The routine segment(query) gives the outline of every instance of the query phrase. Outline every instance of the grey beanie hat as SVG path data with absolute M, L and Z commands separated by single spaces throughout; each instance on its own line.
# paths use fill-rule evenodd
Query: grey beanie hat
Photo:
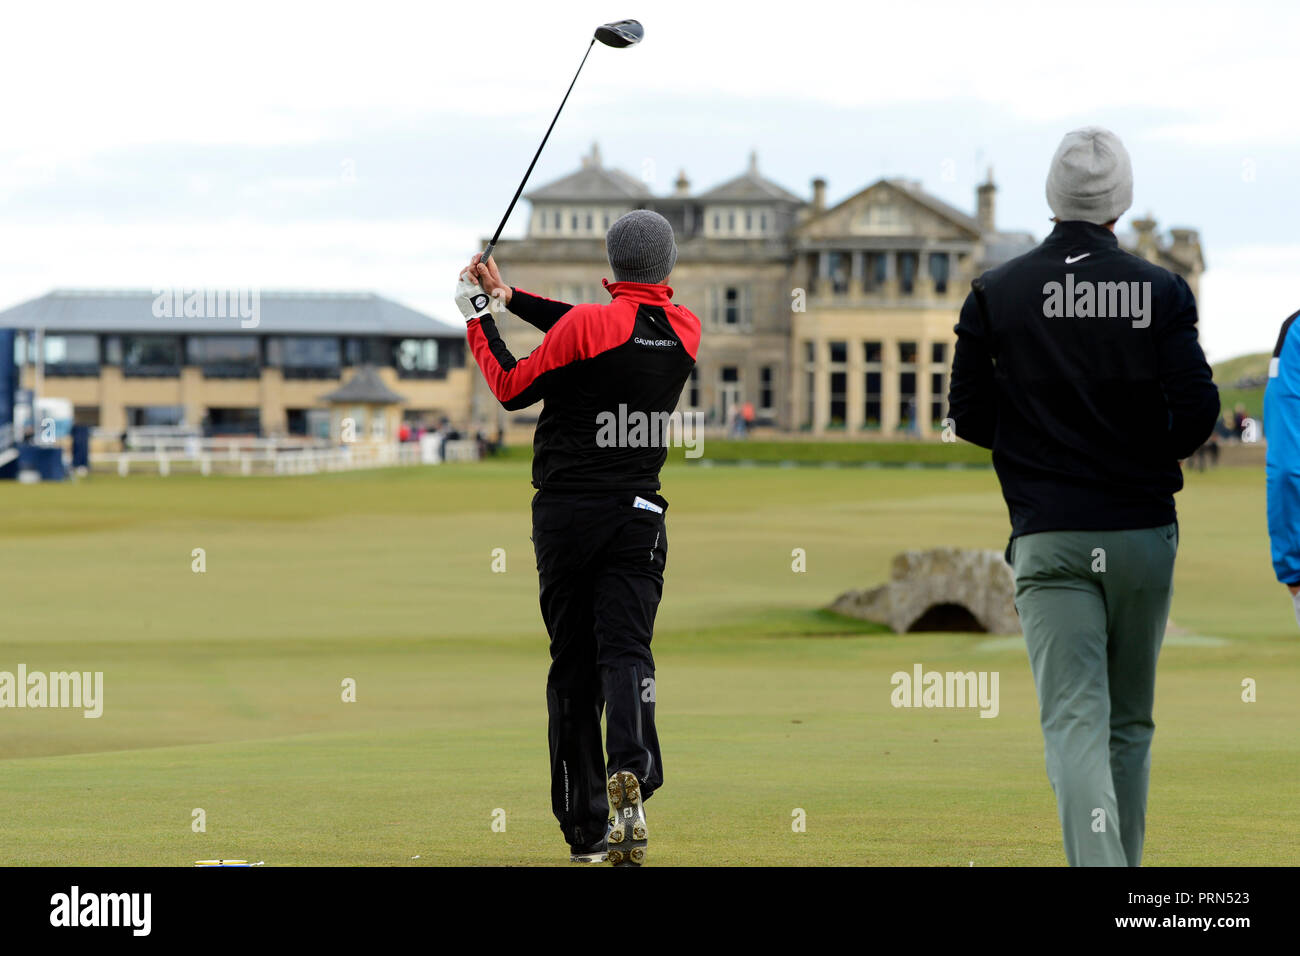
M 671 225 L 661 214 L 647 210 L 638 209 L 621 216 L 608 230 L 606 240 L 608 258 L 616 280 L 622 282 L 661 283 L 673 269 L 677 256 L 677 250 Z
M 1133 174 L 1129 155 L 1120 139 L 1112 132 L 1101 127 L 1090 126 L 1074 130 L 1066 134 L 1053 157 L 1046 181 L 1046 199 L 1055 217 L 1062 221 L 1084 221 L 1101 225 L 1115 220 L 1133 204 Z

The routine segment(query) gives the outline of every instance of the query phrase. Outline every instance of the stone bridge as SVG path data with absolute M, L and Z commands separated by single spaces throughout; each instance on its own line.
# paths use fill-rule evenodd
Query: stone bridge
M 1021 634 L 1021 629 L 1014 603 L 1014 576 L 1001 551 L 942 548 L 900 552 L 892 561 L 890 581 L 872 589 L 844 592 L 828 609 L 847 616 L 887 625 L 899 633 L 922 631 L 973 631 L 994 634 Z

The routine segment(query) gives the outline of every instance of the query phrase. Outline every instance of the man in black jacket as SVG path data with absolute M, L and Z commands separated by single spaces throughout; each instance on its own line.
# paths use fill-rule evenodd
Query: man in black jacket
M 1196 335 L 1196 301 L 1183 278 L 1120 249 L 1113 226 L 1133 200 L 1129 155 L 1116 135 L 1094 126 L 1067 133 L 1052 161 L 1045 188 L 1056 226 L 1039 247 L 975 279 L 960 314 L 948 405 L 958 436 L 991 450 L 1013 528 L 1006 556 L 1015 571 L 1017 604 L 1038 692 L 1048 774 L 1057 796 L 1066 854 L 1071 865 L 1140 865 L 1143 846 L 1156 662 L 1168 617 L 1178 530 L 1173 496 L 1183 486 L 1180 464 L 1208 438 L 1219 413 L 1218 393 Z

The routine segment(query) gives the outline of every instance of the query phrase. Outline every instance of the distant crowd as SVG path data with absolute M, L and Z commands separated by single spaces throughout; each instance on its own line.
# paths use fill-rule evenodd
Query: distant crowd
M 450 419 L 444 416 L 436 424 L 431 426 L 424 422 L 411 422 L 403 421 L 398 430 L 398 440 L 403 443 L 418 442 L 427 435 L 440 435 L 444 442 L 461 440 L 465 438 L 465 434 L 451 423 Z M 473 437 L 478 444 L 479 458 L 498 455 L 505 447 L 503 430 L 499 426 L 493 439 L 489 439 L 483 430 L 477 430 Z
M 1251 425 L 1251 420 L 1244 405 L 1238 403 L 1231 412 L 1226 412 L 1219 418 L 1211 435 L 1207 440 L 1193 455 L 1191 463 L 1196 470 L 1203 471 L 1218 464 L 1221 443 L 1231 443 L 1257 439 L 1263 433 L 1257 430 L 1252 438 L 1248 438 L 1247 432 Z M 1259 423 L 1255 423 L 1256 430 Z

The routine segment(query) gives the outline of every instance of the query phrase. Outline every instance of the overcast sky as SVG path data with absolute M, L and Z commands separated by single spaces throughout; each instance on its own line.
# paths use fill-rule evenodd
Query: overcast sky
M 1135 167 L 1135 206 L 1122 222 L 1150 211 L 1161 225 L 1199 228 L 1209 268 L 1201 284 L 1201 339 L 1212 359 L 1271 349 L 1281 320 L 1299 307 L 1300 115 L 1296 100 L 1300 5 L 1293 3 L 806 3 L 782 5 L 787 19 L 728 5 L 658 1 L 642 9 L 604 3 L 264 3 L 24 4 L 7 7 L 0 71 L 0 309 L 59 287 L 213 286 L 374 290 L 449 321 L 459 321 L 450 294 L 456 271 L 495 226 L 598 22 L 630 16 L 643 20 L 647 39 L 629 51 L 596 47 L 534 175 L 533 186 L 566 175 L 596 140 L 606 160 L 666 193 L 681 168 L 699 191 L 739 173 L 755 149 L 764 174 L 804 196 L 814 175 L 828 177 L 830 202 L 844 199 L 884 174 L 910 177 L 958 207 L 973 211 L 975 184 L 991 164 L 998 186 L 998 225 L 1043 236 L 1050 226 L 1042 187 L 1048 161 L 1063 132 L 1091 122 L 1111 127 L 1127 142 Z M 521 203 L 506 234 L 522 232 L 527 208 Z

